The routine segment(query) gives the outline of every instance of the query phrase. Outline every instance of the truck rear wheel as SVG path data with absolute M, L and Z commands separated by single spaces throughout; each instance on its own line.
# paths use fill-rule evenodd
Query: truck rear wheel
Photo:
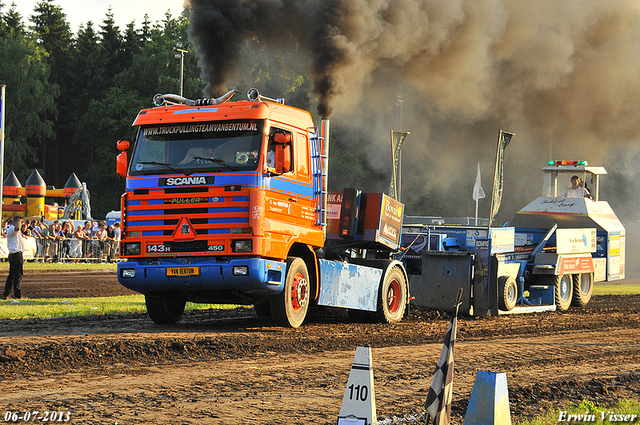
M 407 284 L 404 273 L 397 267 L 393 267 L 385 276 L 380 286 L 378 298 L 378 310 L 373 314 L 376 321 L 384 323 L 396 323 L 402 320 L 406 308 L 407 292 Z
M 163 293 L 159 295 L 145 295 L 145 302 L 147 311 L 150 318 L 157 324 L 173 324 L 179 321 L 183 314 L 185 308 L 186 302 L 183 298 L 169 293 Z
M 498 280 L 499 296 L 499 308 L 505 311 L 510 311 L 516 306 L 517 298 L 517 286 L 514 278 L 510 276 L 500 276 Z
M 567 311 L 571 304 L 573 289 L 573 282 L 572 275 L 566 274 L 568 275 L 561 275 L 555 276 L 555 301 L 557 310 L 562 311 Z
M 299 327 L 304 321 L 308 310 L 311 290 L 308 271 L 305 262 L 300 258 L 289 258 L 287 261 L 287 269 L 285 283 L 283 290 L 280 294 L 270 297 L 270 304 L 271 316 L 274 322 L 279 325 L 295 328 Z
M 583 307 L 587 305 L 590 300 L 592 294 L 593 288 L 593 273 L 584 273 L 582 274 L 577 274 L 573 275 L 573 294 L 572 301 L 571 305 L 577 307 Z

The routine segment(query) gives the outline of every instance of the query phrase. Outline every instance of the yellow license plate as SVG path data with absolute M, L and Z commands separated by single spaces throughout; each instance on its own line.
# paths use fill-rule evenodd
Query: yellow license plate
M 167 276 L 194 276 L 199 275 L 199 267 L 174 267 L 170 268 L 167 268 Z

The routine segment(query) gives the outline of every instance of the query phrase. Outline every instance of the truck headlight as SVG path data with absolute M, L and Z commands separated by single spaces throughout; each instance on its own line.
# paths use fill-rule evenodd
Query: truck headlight
M 124 243 L 124 255 L 127 256 L 140 255 L 141 253 L 141 243 L 139 242 L 136 242 L 132 243 Z
M 233 269 L 233 275 L 236 276 L 248 276 L 249 274 L 249 270 L 248 266 L 234 266 Z
M 248 239 L 250 240 L 234 240 L 232 243 L 232 251 L 238 253 L 252 252 L 252 240 Z
M 121 269 L 121 277 L 124 278 L 135 278 L 136 273 L 135 269 L 131 269 L 125 268 L 127 269 L 122 268 L 124 269 Z

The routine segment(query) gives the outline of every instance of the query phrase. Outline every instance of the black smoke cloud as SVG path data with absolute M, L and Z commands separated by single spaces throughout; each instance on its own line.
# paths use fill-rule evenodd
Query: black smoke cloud
M 473 214 L 472 190 L 477 162 L 481 164 L 484 190 L 489 194 L 499 128 L 516 134 L 506 153 L 504 216 L 505 220 L 540 193 L 539 168 L 549 159 L 587 159 L 591 164 L 618 167 L 607 162 L 613 151 L 635 151 L 640 129 L 640 9 L 636 0 L 539 0 L 283 0 L 190 0 L 190 36 L 199 56 L 208 95 L 221 95 L 249 71 L 241 67 L 239 54 L 248 39 L 260 39 L 277 46 L 280 41 L 294 42 L 307 57 L 319 116 L 332 118 L 374 168 L 390 171 L 389 128 L 411 130 L 403 149 L 403 200 L 412 214 Z M 403 121 L 400 125 L 398 97 L 403 99 Z M 429 199 L 441 199 L 437 206 L 429 204 Z M 488 210 L 488 200 L 482 200 L 481 209 Z M 378 190 L 385 190 L 387 182 L 381 182 Z M 616 197 L 615 193 L 604 194 L 604 198 Z
M 191 0 L 189 7 L 191 8 L 190 18 L 189 37 L 196 47 L 200 65 L 202 69 L 202 79 L 207 85 L 205 89 L 205 96 L 217 96 L 223 94 L 227 91 L 226 87 L 236 71 L 239 52 L 244 41 L 254 33 L 265 31 L 268 33 L 274 31 L 274 25 L 283 18 L 282 2 L 266 1 L 247 1 L 225 0 L 207 1 Z
M 191 0 L 187 5 L 191 9 L 190 18 L 189 37 L 196 47 L 202 69 L 202 78 L 206 82 L 205 95 L 210 96 L 225 92 L 239 61 L 238 56 L 246 39 L 254 37 L 267 41 L 288 40 L 292 38 L 311 56 L 311 74 L 314 92 L 318 98 L 318 114 L 323 117 L 331 116 L 333 99 L 344 92 L 342 74 L 358 53 L 357 46 L 349 38 L 349 29 L 353 16 L 342 0 L 315 1 L 260 0 L 246 1 L 224 0 Z

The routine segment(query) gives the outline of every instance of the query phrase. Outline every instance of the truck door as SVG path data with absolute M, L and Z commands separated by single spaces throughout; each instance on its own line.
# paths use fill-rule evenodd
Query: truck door
M 316 215 L 317 213 L 316 202 L 313 191 L 313 185 L 311 173 L 311 162 L 309 146 L 310 141 L 306 133 L 299 132 L 295 134 L 294 156 L 296 181 L 297 180 L 299 184 L 298 211 L 297 220 L 300 225 L 306 227 L 311 227 L 315 226 L 317 219 Z
M 293 136 L 291 132 L 282 128 L 272 127 L 269 132 L 266 157 L 266 164 L 269 176 L 265 185 L 265 230 L 268 244 L 267 249 L 270 255 L 276 258 L 285 258 L 290 241 L 296 237 L 299 233 L 296 222 L 298 211 L 297 205 L 298 199 L 298 189 L 296 180 Z

